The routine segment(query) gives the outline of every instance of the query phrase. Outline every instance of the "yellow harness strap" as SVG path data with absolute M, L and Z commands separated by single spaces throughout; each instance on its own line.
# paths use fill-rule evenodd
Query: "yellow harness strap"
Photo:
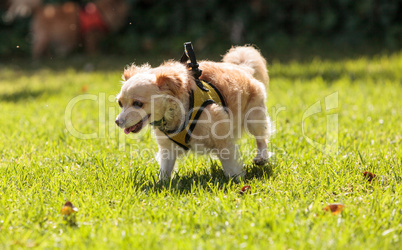
M 192 133 L 201 114 L 204 108 L 209 105 L 213 103 L 226 107 L 224 100 L 221 94 L 216 87 L 209 83 L 199 79 L 196 79 L 197 83 L 196 89 L 190 95 L 190 103 L 189 114 L 186 120 L 181 129 L 172 133 L 167 132 L 163 131 L 167 137 L 181 147 L 186 150 L 190 149 L 189 141 Z

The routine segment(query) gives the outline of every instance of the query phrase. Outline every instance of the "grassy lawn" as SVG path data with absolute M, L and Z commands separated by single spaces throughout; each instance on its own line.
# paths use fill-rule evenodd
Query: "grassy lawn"
M 120 109 L 113 99 L 119 90 L 121 70 L 126 62 L 116 61 L 114 69 L 87 72 L 71 68 L 42 66 L 35 70 L 9 65 L 0 66 L 0 191 L 0 248 L 26 247 L 123 248 L 162 248 L 166 249 L 187 248 L 220 248 L 339 249 L 345 248 L 364 249 L 401 249 L 402 242 L 402 52 L 391 55 L 331 61 L 315 59 L 306 63 L 268 61 L 271 79 L 267 105 L 271 116 L 275 121 L 277 132 L 270 142 L 270 149 L 274 154 L 269 165 L 260 168 L 252 164 L 255 141 L 247 135 L 239 142 L 247 174 L 245 182 L 237 183 L 225 179 L 219 163 L 214 157 L 190 155 L 179 160 L 171 183 L 163 186 L 157 182 L 158 166 L 153 157 L 157 149 L 151 130 L 147 128 L 139 134 L 126 136 L 113 122 Z M 61 207 L 69 199 L 79 210 L 76 214 L 76 226 L 67 223 L 60 214 Z M 322 209 L 331 203 L 342 203 L 345 207 L 342 213 L 335 215 Z M 370 183 L 362 176 L 365 171 L 373 172 L 377 177 Z M 242 196 L 238 191 L 246 184 L 252 188 Z

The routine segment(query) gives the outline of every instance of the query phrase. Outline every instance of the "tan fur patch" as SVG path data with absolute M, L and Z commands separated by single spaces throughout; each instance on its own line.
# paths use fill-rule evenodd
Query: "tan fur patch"
M 167 90 L 171 91 L 174 95 L 177 95 L 180 91 L 182 84 L 179 73 L 171 71 L 172 72 L 162 72 L 156 75 L 156 84 L 163 90 Z
M 124 72 L 122 78 L 125 82 L 126 81 L 136 74 L 142 72 L 144 72 L 150 69 L 152 67 L 147 63 L 140 66 L 136 66 L 135 64 L 132 64 L 124 69 Z

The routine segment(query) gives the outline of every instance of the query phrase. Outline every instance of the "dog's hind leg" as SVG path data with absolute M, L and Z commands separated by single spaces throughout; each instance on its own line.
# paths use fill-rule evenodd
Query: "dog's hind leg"
M 257 145 L 257 154 L 255 158 L 253 160 L 256 165 L 263 165 L 267 163 L 268 161 L 269 156 L 268 151 L 266 139 L 256 139 Z
M 255 137 L 257 146 L 257 155 L 253 160 L 256 165 L 263 165 L 267 163 L 269 156 L 267 144 L 267 140 L 270 135 L 271 129 L 271 125 L 269 119 L 266 114 L 266 106 L 260 106 L 251 108 L 246 116 L 246 123 L 245 125 L 246 131 L 250 133 Z

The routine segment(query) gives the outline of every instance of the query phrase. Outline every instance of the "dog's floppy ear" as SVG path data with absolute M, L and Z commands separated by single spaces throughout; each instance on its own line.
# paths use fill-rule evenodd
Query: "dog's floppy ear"
M 183 81 L 180 76 L 177 72 L 173 72 L 165 71 L 164 72 L 160 72 L 156 74 L 156 85 L 162 90 L 167 90 L 171 92 L 175 95 L 180 94 L 178 93 L 182 91 Z
M 136 74 L 142 72 L 144 72 L 150 69 L 152 67 L 148 64 L 144 64 L 140 66 L 136 66 L 135 64 L 132 64 L 128 66 L 124 69 L 124 72 L 122 78 L 125 82 L 126 81 Z

